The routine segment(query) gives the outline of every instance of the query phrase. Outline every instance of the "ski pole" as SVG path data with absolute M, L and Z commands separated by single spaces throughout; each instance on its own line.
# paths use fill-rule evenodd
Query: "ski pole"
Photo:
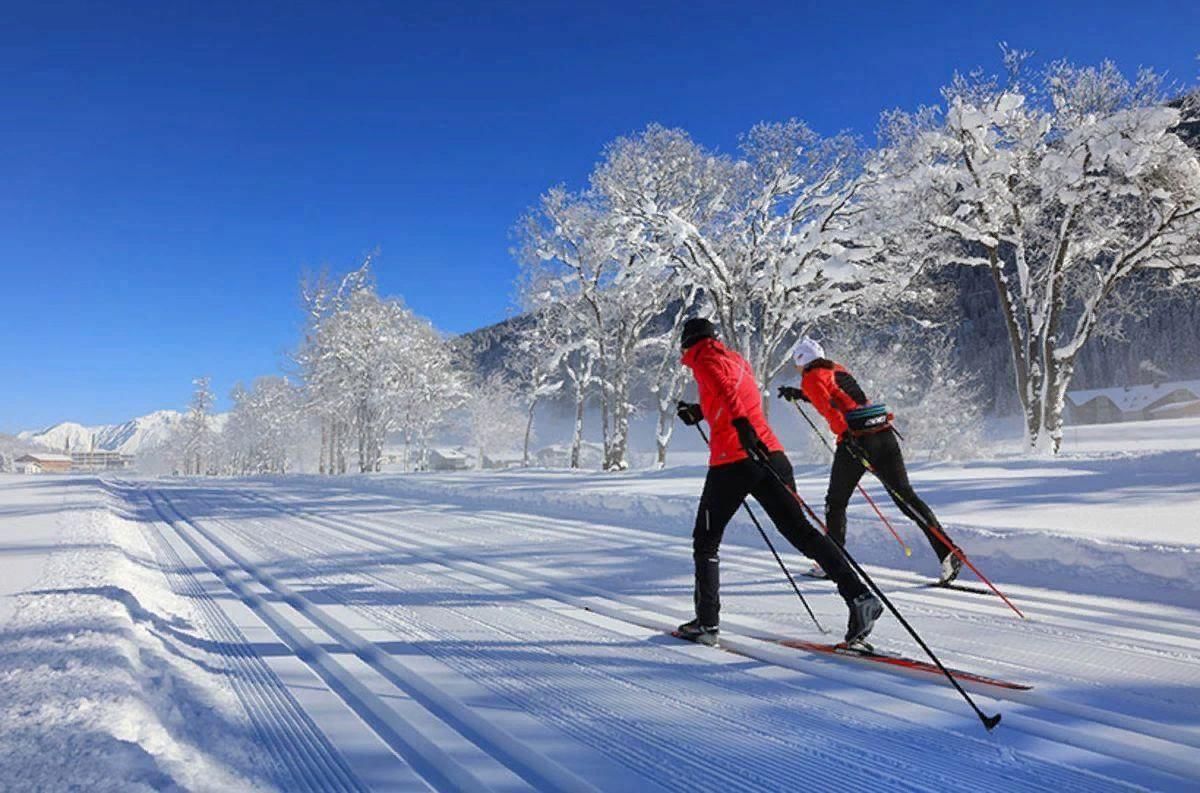
M 776 549 L 746 501 L 743 498 L 742 505 L 783 572 L 795 593 L 800 600 L 811 619 L 822 634 L 829 634 L 828 630 L 822 626 L 809 605 Z M 709 440 L 702 427 L 697 424 L 697 428 L 706 445 L 709 445 Z
M 1028 619 L 970 560 L 956 544 L 952 543 L 935 523 L 928 523 L 921 514 L 917 511 L 875 470 L 865 452 L 852 440 L 846 440 L 847 446 L 856 459 L 882 483 L 894 500 L 901 504 L 913 515 L 920 517 L 919 524 L 930 532 L 956 556 L 1007 605 L 1022 619 Z
M 903 549 L 906 557 L 911 557 L 913 551 L 904 541 L 860 482 L 856 487 Z M 837 454 L 828 440 L 799 404 L 794 402 L 799 412 L 831 454 Z
M 873 580 L 845 548 L 833 541 L 833 544 L 855 571 L 914 639 L 952 685 L 970 706 L 987 730 L 991 731 L 1001 720 L 1001 713 L 990 716 L 986 715 L 944 665 L 932 650 L 902 615 Z M 815 513 L 799 495 L 769 463 L 762 455 L 753 458 L 761 465 L 788 491 L 821 529 L 827 533 L 827 529 Z

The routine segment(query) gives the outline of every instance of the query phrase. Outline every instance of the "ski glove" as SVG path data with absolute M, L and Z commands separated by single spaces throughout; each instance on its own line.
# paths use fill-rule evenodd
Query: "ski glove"
M 688 426 L 694 426 L 704 419 L 700 404 L 690 403 L 679 401 L 677 407 L 677 416 Z
M 767 447 L 763 443 L 747 417 L 742 417 L 733 420 L 732 425 L 737 433 L 740 444 L 750 458 L 757 460 L 765 460 L 768 453 Z
M 800 388 L 788 386 L 780 386 L 778 390 L 778 396 L 788 401 L 793 401 L 800 400 L 805 402 L 809 402 L 808 398 L 805 396 Z

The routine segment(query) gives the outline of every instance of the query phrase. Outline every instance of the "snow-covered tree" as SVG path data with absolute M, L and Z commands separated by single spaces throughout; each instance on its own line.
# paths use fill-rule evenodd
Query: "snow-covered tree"
M 541 402 L 560 393 L 565 385 L 562 362 L 558 355 L 559 330 L 550 319 L 535 314 L 530 323 L 520 332 L 510 369 L 525 406 L 525 425 L 523 439 L 522 465 L 527 468 L 531 463 L 531 445 L 534 435 L 534 421 L 536 409 Z
M 1008 80 L 976 74 L 957 78 L 944 90 L 945 108 L 887 115 L 881 132 L 885 146 L 870 168 L 876 208 L 903 219 L 912 232 L 899 256 L 988 268 L 1006 326 L 1030 448 L 1056 451 L 1061 443 L 1063 405 L 1079 352 L 1089 339 L 1120 318 L 1122 288 L 1139 272 L 1160 274 L 1163 285 L 1179 285 L 1200 274 L 1200 161 L 1173 131 L 1181 115 L 1161 102 L 1159 78 L 1146 70 L 1130 81 L 1109 62 L 1095 69 L 1055 63 L 1036 80 L 1025 79 L 1024 54 L 1006 50 Z
M 183 443 L 183 475 L 200 475 L 209 473 L 214 441 L 211 425 L 211 413 L 215 399 L 210 387 L 210 378 L 206 376 L 193 380 L 194 389 L 193 396 L 185 424 Z
M 255 380 L 250 390 L 236 384 L 232 396 L 234 405 L 222 434 L 228 466 L 234 474 L 283 474 L 293 470 L 299 450 L 299 435 L 303 424 L 301 394 L 297 388 L 284 377 L 263 377 Z
M 511 451 L 520 444 L 525 432 L 525 413 L 520 403 L 520 398 L 515 388 L 502 374 L 495 373 L 479 381 L 471 388 L 465 402 L 465 406 L 471 438 L 478 451 L 477 464 L 480 469 L 484 466 L 486 456 Z
M 680 341 L 683 324 L 691 313 L 696 302 L 696 295 L 692 293 L 676 301 L 662 316 L 644 340 L 640 354 L 641 370 L 649 377 L 648 388 L 653 397 L 657 418 L 655 438 L 656 446 L 656 465 L 660 468 L 665 467 L 670 443 L 677 425 L 676 416 L 677 405 L 690 378 L 690 373 L 681 363 Z
M 402 433 L 409 447 L 416 446 L 418 458 L 422 460 L 431 432 L 462 396 L 462 376 L 453 369 L 449 347 L 428 321 L 416 316 L 399 299 L 379 297 L 369 270 L 370 261 L 335 285 L 326 277 L 304 288 L 308 321 L 304 341 L 296 357 L 302 369 L 309 410 L 322 421 L 321 470 L 345 474 L 348 445 L 352 439 L 360 473 L 380 470 L 384 440 L 392 433 Z
M 521 245 L 518 254 L 525 271 L 522 284 L 525 305 L 546 320 L 558 323 L 560 343 L 553 352 L 563 362 L 576 393 L 577 416 L 576 447 L 581 440 L 583 407 L 588 390 L 594 386 L 600 402 L 606 469 L 625 468 L 629 411 L 628 386 L 634 344 L 630 332 L 639 320 L 627 321 L 630 313 L 614 286 L 621 274 L 622 254 L 607 210 L 592 192 L 572 193 L 557 187 L 543 195 L 537 207 L 523 218 L 517 230 Z
M 660 273 L 665 263 L 676 275 L 674 290 L 681 300 L 688 289 L 701 291 L 728 343 L 748 357 L 764 392 L 788 361 L 788 351 L 795 338 L 821 319 L 855 304 L 865 304 L 903 288 L 912 269 L 895 259 L 881 260 L 877 231 L 857 222 L 860 148 L 850 136 L 822 137 L 799 121 L 758 125 L 743 137 L 739 159 L 709 153 L 681 130 L 652 126 L 639 135 L 613 142 L 591 182 L 612 208 L 622 241 L 636 253 L 629 264 Z

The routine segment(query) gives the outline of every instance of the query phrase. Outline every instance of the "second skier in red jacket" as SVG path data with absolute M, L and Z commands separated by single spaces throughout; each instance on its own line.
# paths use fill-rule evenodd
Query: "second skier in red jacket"
M 851 611 L 845 639 L 848 644 L 867 638 L 883 607 L 851 568 L 836 545 L 809 522 L 796 496 L 792 466 L 765 418 L 759 389 L 748 362 L 718 340 L 715 326 L 706 319 L 691 319 L 684 325 L 681 343 L 683 351 L 682 362 L 692 370 L 698 386 L 700 404 L 680 403 L 678 416 L 690 426 L 706 419 L 711 429 L 709 467 L 693 532 L 696 618 L 678 628 L 679 635 L 706 644 L 716 644 L 719 630 L 719 548 L 726 526 L 748 495 L 752 495 L 765 510 L 778 530 L 791 544 L 826 570 Z
M 868 463 L 887 489 L 899 509 L 921 528 L 941 564 L 940 584 L 947 585 L 957 577 L 962 564 L 934 513 L 911 486 L 902 453 L 885 406 L 872 405 L 854 377 L 842 366 L 826 358 L 823 348 L 814 339 L 804 338 L 793 349 L 794 362 L 801 375 L 800 388 L 781 387 L 778 394 L 785 399 L 808 401 L 825 419 L 838 440 L 826 500 L 826 524 L 830 535 L 840 546 L 845 544 L 847 504 Z

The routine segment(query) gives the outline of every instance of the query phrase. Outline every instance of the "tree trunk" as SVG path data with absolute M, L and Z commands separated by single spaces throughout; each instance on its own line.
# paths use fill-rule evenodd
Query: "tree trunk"
M 656 468 L 661 469 L 666 468 L 667 452 L 674 428 L 675 411 L 668 401 L 666 402 L 660 400 L 658 422 L 656 434 Z
M 577 385 L 576 392 L 576 411 L 571 450 L 570 465 L 572 469 L 580 469 L 581 459 L 581 450 L 583 434 L 584 404 L 584 393 L 581 385 Z
M 537 401 L 535 398 L 530 403 L 527 416 L 527 423 L 524 435 L 523 456 L 523 467 L 529 468 L 530 464 L 530 448 L 533 424 L 534 422 L 534 413 Z

